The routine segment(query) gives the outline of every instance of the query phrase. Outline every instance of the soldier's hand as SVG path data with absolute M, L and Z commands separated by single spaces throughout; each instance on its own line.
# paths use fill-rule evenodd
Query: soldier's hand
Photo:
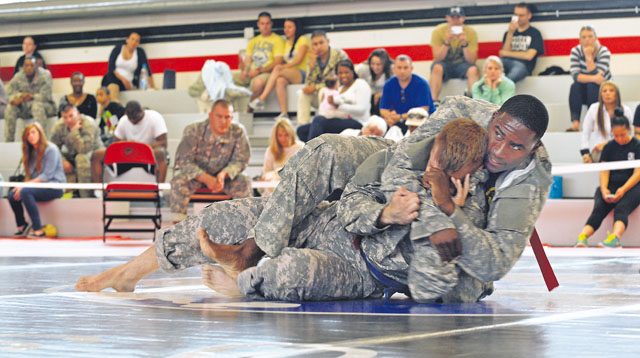
M 31 101 L 33 99 L 33 95 L 30 93 L 24 93 L 21 95 L 23 103 L 25 101 Z
M 404 188 L 400 188 L 393 194 L 391 202 L 383 210 L 378 221 L 381 225 L 400 224 L 402 225 L 410 223 L 418 217 L 419 203 L 419 199 L 417 194 L 409 191 Z
M 469 192 L 470 184 L 470 174 L 467 174 L 464 179 L 464 182 L 451 176 L 451 180 L 456 188 L 456 193 L 454 197 L 453 196 L 453 201 L 456 205 L 460 207 L 464 206 L 465 201 L 467 196 Z
M 433 168 L 427 171 L 426 171 L 423 177 L 423 184 L 431 190 L 434 202 L 445 214 L 452 215 L 455 208 L 451 195 L 448 175 L 441 169 Z
M 224 188 L 225 183 L 225 179 L 228 178 L 228 174 L 226 172 L 222 171 L 217 174 L 216 178 L 220 186 L 220 189 L 217 191 L 222 191 Z
M 432 234 L 429 238 L 433 246 L 437 249 L 442 261 L 448 263 L 460 257 L 462 253 L 462 246 L 461 241 L 456 230 L 452 229 L 446 229 Z

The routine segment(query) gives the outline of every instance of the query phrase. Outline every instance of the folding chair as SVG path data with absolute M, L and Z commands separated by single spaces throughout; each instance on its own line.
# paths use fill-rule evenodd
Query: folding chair
M 199 188 L 195 193 L 190 196 L 190 202 L 213 202 L 227 200 L 231 200 L 231 195 L 226 194 L 222 192 L 213 192 L 207 188 Z
M 156 173 L 156 164 L 152 148 L 146 144 L 134 142 L 114 142 L 107 148 L 104 161 L 104 175 L 110 175 L 114 178 L 105 186 L 105 181 L 103 175 L 103 243 L 106 238 L 106 232 L 154 232 L 161 227 L 161 213 L 159 185 Z M 124 202 L 150 202 L 155 204 L 155 214 L 107 214 L 107 202 Z M 153 228 L 110 228 L 113 219 L 143 219 L 152 220 Z

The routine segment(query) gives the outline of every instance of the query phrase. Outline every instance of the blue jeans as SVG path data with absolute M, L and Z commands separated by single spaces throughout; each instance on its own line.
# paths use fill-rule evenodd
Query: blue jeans
M 515 83 L 523 79 L 531 73 L 528 70 L 526 65 L 522 62 L 518 60 L 510 58 L 501 58 L 503 63 L 504 71 L 505 75 Z
M 300 126 L 297 130 L 298 137 L 303 141 L 307 142 L 314 138 L 326 133 L 341 133 L 344 129 L 353 128 L 358 129 L 362 128 L 362 123 L 352 119 L 328 118 L 318 115 L 313 118 L 311 123 Z
M 27 211 L 31 220 L 33 230 L 40 230 L 42 227 L 36 202 L 41 202 L 48 201 L 59 198 L 63 195 L 63 191 L 60 189 L 34 188 L 22 188 L 20 192 L 20 200 L 14 199 L 14 193 L 15 189 L 11 189 L 8 194 L 8 199 L 15 216 L 17 226 L 20 227 L 28 224 L 25 220 L 23 206 Z

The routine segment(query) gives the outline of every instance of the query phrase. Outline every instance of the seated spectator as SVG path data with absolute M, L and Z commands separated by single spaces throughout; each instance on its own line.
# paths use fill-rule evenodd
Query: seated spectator
M 371 90 L 368 84 L 363 80 L 358 78 L 355 72 L 353 63 L 348 59 L 343 59 L 336 64 L 336 72 L 340 86 L 338 90 L 338 95 L 332 93 L 327 95 L 327 102 L 331 105 L 337 108 L 332 117 L 328 118 L 322 115 L 316 115 L 311 123 L 299 126 L 297 132 L 299 137 L 306 142 L 325 133 L 339 133 L 348 128 L 353 128 L 360 129 L 365 121 L 369 118 Z
M 33 118 L 46 132 L 47 124 L 47 117 L 56 115 L 55 105 L 52 99 L 52 79 L 49 71 L 38 67 L 35 57 L 28 57 L 24 59 L 23 70 L 17 73 L 9 83 L 7 92 L 9 103 L 5 111 L 5 137 L 7 142 L 14 142 L 17 120 L 18 118 L 25 119 Z
M 84 75 L 80 72 L 75 72 L 71 75 L 70 79 L 73 92 L 71 94 L 61 97 L 59 107 L 60 109 L 67 104 L 71 104 L 76 107 L 79 112 L 96 120 L 97 112 L 97 104 L 96 99 L 92 94 L 84 93 L 83 88 L 85 81 Z M 58 116 L 61 117 L 60 110 Z
M 22 162 L 25 172 L 25 181 L 35 183 L 65 183 L 65 178 L 60 151 L 56 145 L 48 142 L 42 128 L 38 123 L 27 125 L 22 134 Z M 36 202 L 49 201 L 61 197 L 63 193 L 62 189 L 17 187 L 11 189 L 8 193 L 9 202 L 15 216 L 17 228 L 15 236 L 20 237 L 28 236 L 39 238 L 45 237 L 40 219 L 39 212 Z M 24 208 L 30 216 L 31 224 L 26 221 L 24 215 Z
M 377 115 L 372 115 L 367 121 L 361 129 L 346 129 L 340 133 L 340 135 L 351 136 L 370 135 L 383 137 L 387 131 L 388 127 L 386 123 L 383 118 Z
M 7 94 L 5 86 L 2 80 L 0 78 L 0 119 L 4 119 L 4 113 L 6 109 L 7 103 Z
M 46 63 L 41 55 L 37 50 L 37 46 L 32 36 L 28 36 L 23 39 L 22 47 L 24 54 L 20 57 L 18 59 L 14 68 L 13 77 L 23 68 L 25 58 L 33 56 L 36 60 L 38 67 L 45 69 L 47 69 Z
M 472 86 L 472 97 L 476 99 L 481 99 L 496 104 L 500 106 L 515 94 L 515 86 L 514 82 L 504 75 L 502 62 L 498 56 L 489 56 L 485 62 L 483 70 L 484 76 Z
M 607 47 L 601 46 L 597 38 L 594 27 L 588 26 L 583 26 L 580 31 L 579 35 L 580 44 L 572 48 L 570 56 L 570 72 L 574 80 L 570 88 L 569 99 L 572 126 L 567 129 L 567 131 L 579 131 L 580 117 L 582 105 L 587 105 L 587 107 L 598 101 L 599 88 L 602 83 L 611 79 L 610 66 L 610 58 L 611 54 Z
M 366 62 L 358 64 L 355 68 L 356 73 L 358 77 L 366 81 L 369 85 L 372 91 L 371 104 L 371 114 L 378 115 L 380 114 L 379 107 L 380 100 L 385 82 L 392 77 L 392 69 L 391 69 L 393 62 L 387 52 L 384 48 L 380 48 L 371 52 Z
M 596 190 L 594 197 L 594 207 L 590 216 L 575 246 L 580 247 L 587 247 L 589 237 L 597 230 L 610 211 L 614 210 L 613 232 L 603 241 L 597 245 L 603 247 L 621 247 L 620 239 L 628 226 L 628 216 L 637 208 L 640 203 L 640 168 L 619 170 L 605 170 L 600 173 L 600 186 Z M 625 117 L 624 113 L 621 108 L 616 108 L 614 117 L 611 122 L 613 137 L 604 147 L 600 158 L 602 162 L 633 160 L 640 158 L 640 140 L 632 136 L 630 127 L 629 118 Z
M 640 139 L 640 105 L 638 105 L 635 110 L 633 123 L 635 136 L 639 139 Z
M 266 181 L 279 181 L 280 177 L 278 171 L 284 166 L 291 156 L 304 146 L 304 143 L 298 140 L 291 122 L 285 118 L 279 118 L 274 126 L 271 134 L 269 147 L 265 153 L 265 158 L 261 176 L 261 180 Z M 268 196 L 273 190 L 273 188 L 266 188 L 263 193 L 263 196 Z
M 580 152 L 584 163 L 598 162 L 603 148 L 612 137 L 611 126 L 611 119 L 616 108 L 621 107 L 626 118 L 631 118 L 631 111 L 626 105 L 622 105 L 620 91 L 617 85 L 611 81 L 607 81 L 600 86 L 599 102 L 592 104 L 585 115 L 582 132 L 581 148 Z
M 151 72 L 145 51 L 139 47 L 141 36 L 135 32 L 131 32 L 127 38 L 125 44 L 115 46 L 110 55 L 108 65 L 108 71 L 102 79 L 101 86 L 109 88 L 113 101 L 120 102 L 119 97 L 119 92 L 132 89 L 140 85 L 140 76 L 142 69 L 145 64 L 148 71 L 148 82 L 150 88 L 155 88 Z
M 395 76 L 390 79 L 385 83 L 380 104 L 380 109 L 381 115 L 385 120 L 390 129 L 394 126 L 398 126 L 402 131 L 403 135 L 407 131 L 407 127 L 404 122 L 408 117 L 408 111 L 413 108 L 418 107 L 422 107 L 430 114 L 434 112 L 436 108 L 432 99 L 430 89 L 426 80 L 418 75 L 412 73 L 413 69 L 412 59 L 406 55 L 399 55 L 396 59 L 393 69 Z
M 100 131 L 94 124 L 94 119 L 82 113 L 72 104 L 67 103 L 62 105 L 60 110 L 62 117 L 52 129 L 50 141 L 59 147 L 63 157 L 63 166 L 64 172 L 67 176 L 67 181 L 71 183 L 70 176 L 75 174 L 78 183 L 88 183 L 92 182 L 91 173 L 91 155 L 94 150 L 103 149 L 104 147 L 100 137 Z M 79 190 L 80 197 L 90 197 L 92 193 L 88 190 Z
M 468 82 L 468 93 L 470 93 L 472 85 L 479 80 L 479 72 L 475 63 L 478 56 L 478 48 L 477 35 L 474 29 L 464 24 L 466 18 L 463 7 L 455 6 L 450 8 L 446 16 L 447 22 L 439 25 L 432 31 L 431 44 L 434 59 L 431 68 L 431 73 L 429 81 L 433 100 L 439 103 L 438 98 L 442 87 L 442 83 L 452 78 L 467 78 Z
M 272 32 L 272 19 L 270 13 L 266 12 L 261 12 L 258 16 L 257 24 L 260 32 L 260 35 L 254 37 L 249 43 L 247 47 L 243 68 L 242 70 L 233 71 L 233 80 L 238 85 L 246 87 L 252 92 L 251 101 L 258 98 L 262 93 L 274 67 L 282 63 L 285 44 L 283 38 Z M 241 112 L 245 112 L 245 109 L 237 109 Z
M 403 134 L 401 130 L 398 126 L 394 126 L 390 128 L 384 136 L 384 138 L 393 140 L 397 142 L 402 139 L 407 137 L 428 118 L 429 115 L 425 109 L 421 107 L 416 107 L 409 110 L 407 118 L 405 122 L 408 128 L 407 132 Z
M 525 78 L 526 76 L 531 75 L 536 63 L 537 57 L 544 54 L 544 45 L 542 37 L 539 31 L 534 27 L 529 24 L 532 16 L 532 7 L 530 4 L 520 3 L 514 6 L 514 14 L 508 28 L 503 37 L 502 48 L 499 52 L 500 57 L 503 63 L 505 75 L 515 83 Z
M 125 108 L 120 103 L 111 101 L 110 92 L 107 87 L 100 87 L 96 93 L 96 98 L 97 102 L 100 106 L 97 119 L 99 124 L 98 126 L 100 130 L 100 136 L 104 144 L 107 146 L 113 142 L 113 135 L 119 119 L 125 115 Z
M 326 32 L 322 30 L 315 30 L 311 36 L 311 48 L 308 69 L 308 73 L 305 81 L 305 85 L 298 97 L 298 108 L 296 117 L 298 126 L 310 123 L 311 119 L 311 106 L 318 107 L 318 95 L 320 90 L 324 87 L 324 83 L 326 79 L 330 74 L 335 73 L 335 69 L 338 62 L 349 57 L 341 49 L 333 48 L 329 46 L 330 41 L 327 36 Z
M 304 82 L 308 71 L 309 59 L 310 40 L 308 36 L 303 35 L 302 27 L 298 21 L 293 19 L 286 19 L 284 23 L 284 33 L 286 38 L 284 50 L 284 64 L 275 66 L 268 80 L 264 89 L 258 98 L 254 99 L 249 105 L 253 110 L 264 108 L 264 104 L 272 91 L 275 87 L 281 113 L 275 118 L 288 118 L 286 86 L 290 84 L 299 84 Z
M 167 147 L 167 129 L 165 121 L 161 114 L 153 110 L 143 110 L 139 102 L 135 101 L 129 101 L 125 107 L 125 116 L 119 120 L 115 130 L 113 140 L 114 142 L 123 141 L 141 142 L 149 145 L 154 152 L 157 168 L 158 182 L 164 182 L 166 175 L 168 162 Z M 102 165 L 104 161 L 105 150 L 98 149 L 94 151 L 91 158 L 92 176 L 94 182 L 102 182 Z
M 206 187 L 214 192 L 223 192 L 237 199 L 251 196 L 252 191 L 251 180 L 241 173 L 249 164 L 250 154 L 250 146 L 245 132 L 239 125 L 231 122 L 233 109 L 228 101 L 219 98 L 214 104 L 206 120 L 192 124 L 186 127 L 176 153 L 175 173 L 171 181 L 171 196 L 170 203 L 173 222 L 185 220 L 190 196 L 198 189 Z

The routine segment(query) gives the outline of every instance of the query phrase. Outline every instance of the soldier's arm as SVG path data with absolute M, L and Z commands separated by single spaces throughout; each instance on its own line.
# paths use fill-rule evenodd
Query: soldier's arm
M 47 74 L 39 73 L 42 81 L 39 90 L 35 93 L 33 97 L 35 101 L 44 102 L 50 102 L 52 99 L 52 81 L 51 76 Z
M 82 127 L 76 130 L 72 130 L 69 134 L 67 144 L 71 146 L 79 153 L 86 153 L 90 152 L 93 148 L 94 143 L 95 139 L 94 128 L 92 124 L 88 121 L 83 121 Z
M 224 171 L 232 180 L 247 167 L 250 157 L 250 147 L 245 132 L 240 128 L 234 129 L 235 144 L 233 149 L 233 153 L 230 160 L 227 164 L 221 171 Z
M 14 77 L 14 79 L 10 81 L 7 89 L 8 99 L 9 103 L 10 103 L 19 98 L 22 94 L 19 89 L 19 86 L 17 82 L 17 78 Z
M 203 168 L 199 167 L 196 161 L 196 149 L 198 146 L 198 136 L 195 125 L 190 125 L 184 129 L 182 138 L 176 151 L 176 169 L 180 171 L 181 174 L 186 176 L 191 179 L 195 179 L 206 172 Z

